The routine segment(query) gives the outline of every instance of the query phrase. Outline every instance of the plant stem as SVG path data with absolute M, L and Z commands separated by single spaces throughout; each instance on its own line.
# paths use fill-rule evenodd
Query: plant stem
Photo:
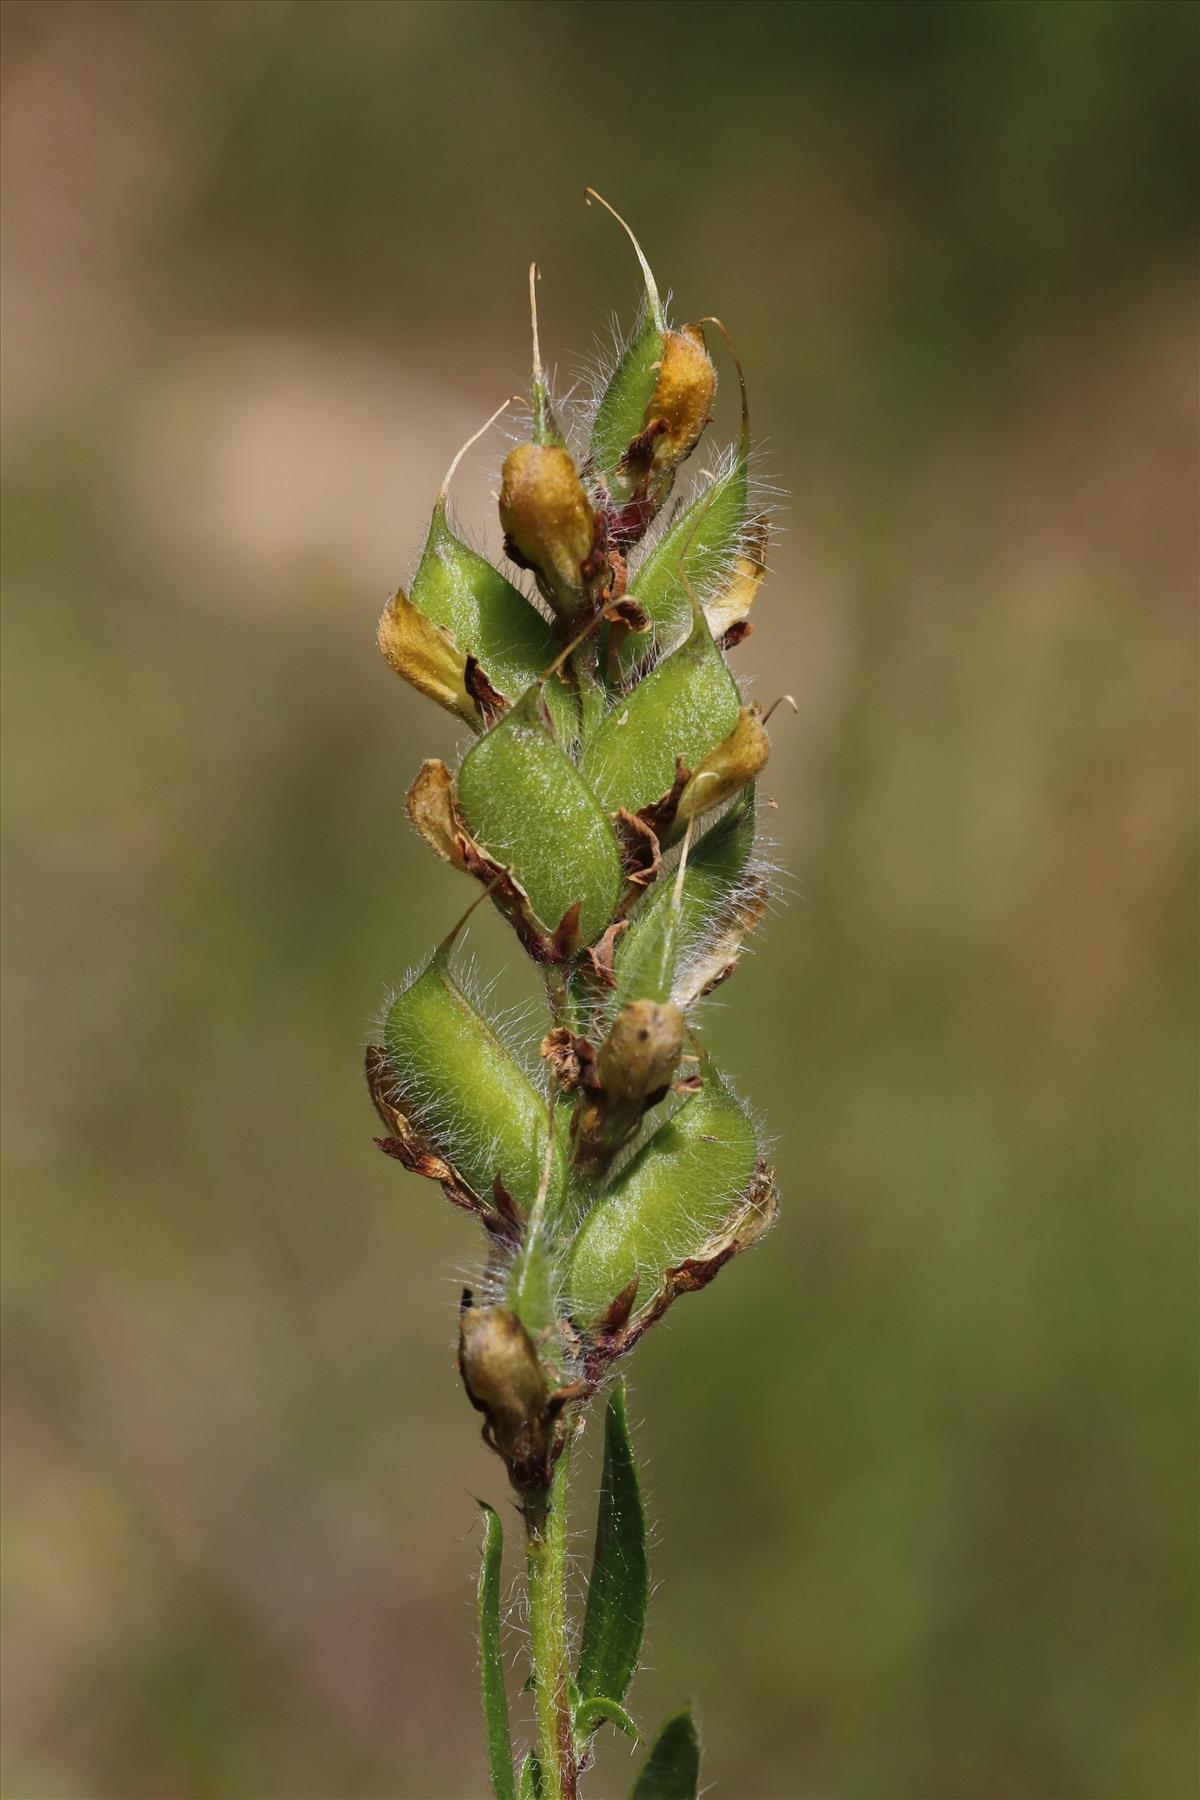
M 557 1462 L 550 1489 L 544 1500 L 526 1502 L 527 1572 L 532 1656 L 535 1687 L 542 1800 L 577 1800 L 577 1774 L 568 1686 L 569 1670 L 565 1587 L 566 1565 L 566 1512 L 569 1477 L 570 1443 L 569 1438 Z

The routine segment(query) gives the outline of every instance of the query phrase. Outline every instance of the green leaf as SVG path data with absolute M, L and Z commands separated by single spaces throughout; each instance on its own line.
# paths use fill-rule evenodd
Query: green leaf
M 627 1711 L 611 1699 L 593 1698 L 579 1704 L 574 1715 L 574 1727 L 577 1741 L 582 1742 L 592 1735 L 602 1722 L 610 1722 L 637 1742 L 639 1735 L 637 1726 Z
M 474 655 L 494 685 L 511 701 L 520 696 L 547 668 L 557 652 L 550 626 L 533 605 L 486 560 L 455 535 L 448 526 L 444 500 L 439 500 L 433 515 L 429 536 L 409 594 L 412 602 L 428 619 L 450 631 L 460 651 Z M 556 681 L 547 697 L 552 710 L 569 708 L 569 697 Z
M 691 631 L 682 645 L 667 657 L 623 700 L 618 700 L 587 746 L 582 762 L 582 773 L 610 812 L 623 806 L 632 813 L 662 797 L 672 786 L 678 757 L 691 770 L 732 731 L 739 717 L 741 703 L 737 685 L 713 639 L 702 610 L 695 606 Z
M 611 822 L 592 791 L 546 725 L 537 690 L 530 690 L 505 718 L 477 741 L 462 763 L 457 779 L 458 800 L 465 820 L 484 848 L 499 862 L 509 865 L 544 927 L 553 932 L 573 903 L 583 901 L 579 929 L 585 943 L 597 937 L 612 916 L 622 885 L 620 857 Z
M 650 1302 L 668 1270 L 699 1254 L 738 1213 L 740 1203 L 749 1190 L 758 1159 L 754 1123 L 714 1069 L 704 1065 L 705 1084 L 639 1150 L 589 1212 L 577 1235 L 571 1263 L 568 1302 L 571 1314 L 582 1329 L 600 1318 L 636 1275 L 638 1304 Z
M 647 306 L 633 335 L 623 352 L 598 405 L 591 434 L 590 455 L 597 473 L 611 490 L 618 463 L 631 441 L 642 429 L 646 410 L 655 391 L 663 338 L 662 330 Z
M 384 1022 L 384 1038 L 398 1101 L 477 1194 L 487 1196 L 497 1173 L 518 1204 L 528 1210 L 536 1195 L 544 1167 L 549 1129 L 545 1100 L 453 978 L 443 946 L 425 970 L 393 999 Z M 561 1151 L 556 1162 L 555 1192 L 562 1181 Z
M 629 590 L 644 608 L 660 636 L 688 627 L 689 603 L 684 576 L 703 601 L 712 587 L 731 567 L 747 523 L 747 459 L 739 450 L 731 464 L 710 483 L 705 483 L 688 505 L 679 509 L 654 548 L 647 554 L 630 579 Z M 626 654 L 645 654 L 646 640 L 627 639 Z
M 520 1772 L 518 1795 L 518 1800 L 541 1800 L 542 1791 L 541 1769 L 537 1758 L 532 1753 L 528 1753 L 523 1761 Z
M 700 1744 L 690 1709 L 685 1709 L 666 1721 L 652 1747 L 630 1795 L 630 1800 L 695 1800 L 698 1790 L 700 1759 Z
M 511 1738 L 500 1638 L 500 1596 L 503 1534 L 500 1518 L 490 1506 L 480 1502 L 484 1523 L 483 1549 L 478 1592 L 478 1622 L 482 1696 L 491 1782 L 495 1800 L 515 1800 Z
M 606 1410 L 604 1458 L 593 1565 L 590 1579 L 577 1680 L 583 1706 L 591 1701 L 622 1702 L 637 1663 L 644 1628 L 648 1591 L 648 1572 L 644 1511 L 628 1427 L 624 1383 L 613 1388 Z

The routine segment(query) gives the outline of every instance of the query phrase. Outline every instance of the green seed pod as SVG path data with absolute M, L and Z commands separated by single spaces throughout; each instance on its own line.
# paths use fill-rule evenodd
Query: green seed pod
M 663 1001 L 672 997 L 679 969 L 703 938 L 710 923 L 720 918 L 746 877 L 754 846 L 756 821 L 753 791 L 749 791 L 691 848 L 681 882 L 664 878 L 655 883 L 631 915 L 628 927 L 616 941 L 614 959 L 617 1004 L 639 997 Z
M 596 1053 L 593 1086 L 582 1095 L 573 1123 L 576 1166 L 581 1169 L 601 1170 L 636 1129 L 647 1109 L 664 1098 L 678 1068 L 684 1040 L 685 1022 L 683 1011 L 672 1003 L 638 998 L 619 1008 L 609 1033 Z
M 619 852 L 612 826 L 589 786 L 555 740 L 541 704 L 540 690 L 534 688 L 470 750 L 457 775 L 458 802 L 465 820 L 488 855 L 511 868 L 541 922 L 552 932 L 575 903 L 581 903 L 578 928 L 583 942 L 591 942 L 607 924 L 617 904 L 622 882 Z
M 588 196 L 601 202 L 628 234 L 641 264 L 646 288 L 645 311 L 634 336 L 625 349 L 597 407 L 592 433 L 590 462 L 617 511 L 614 528 L 619 543 L 637 542 L 669 491 L 676 467 L 690 455 L 708 422 L 717 380 L 699 324 L 669 329 L 651 269 L 630 227 L 600 195 L 588 188 Z
M 686 628 L 691 616 L 687 583 L 705 600 L 714 585 L 714 570 L 718 578 L 732 567 L 746 524 L 748 482 L 746 466 L 740 455 L 686 506 L 677 511 L 665 533 L 630 578 L 630 591 L 649 616 L 660 640 Z M 629 648 L 645 653 L 645 642 Z
M 629 445 L 640 432 L 657 381 L 657 364 L 661 356 L 663 331 L 651 312 L 647 310 L 631 340 L 624 350 L 600 400 L 592 428 L 590 451 L 592 466 L 613 498 L 620 497 L 619 465 Z
M 690 455 L 704 431 L 715 395 L 715 371 L 704 340 L 703 329 L 697 324 L 688 324 L 664 334 L 656 386 L 648 407 L 643 429 L 654 434 L 648 447 L 652 466 L 657 469 L 673 469 Z
M 546 1102 L 451 975 L 447 946 L 440 948 L 426 969 L 390 1003 L 384 1027 L 384 1043 L 399 1099 L 478 1196 L 489 1195 L 497 1174 L 507 1191 L 525 1212 L 532 1206 L 544 1170 L 549 1130 Z M 559 1191 L 563 1178 L 563 1155 L 558 1152 L 552 1186 Z
M 631 441 L 640 433 L 657 384 L 663 341 L 668 328 L 654 276 L 636 238 L 623 219 L 592 188 L 587 190 L 589 201 L 594 198 L 612 214 L 630 238 L 642 269 L 646 291 L 645 310 L 633 337 L 626 346 L 598 404 L 591 435 L 590 463 L 611 494 L 615 492 L 618 466 Z
M 569 1270 L 569 1305 L 573 1319 L 582 1330 L 599 1323 L 636 1278 L 638 1304 L 650 1301 L 671 1269 L 700 1255 L 725 1225 L 751 1187 L 757 1165 L 756 1134 L 747 1113 L 710 1066 L 705 1069 L 705 1084 L 642 1148 L 589 1213 L 578 1233 Z
M 562 615 L 576 615 L 585 604 L 591 569 L 596 522 L 568 449 L 558 444 L 522 443 L 509 452 L 503 466 L 499 508 L 507 552 L 516 563 L 534 571 L 546 598 Z
M 584 775 L 611 811 L 622 807 L 633 813 L 663 796 L 673 786 L 678 758 L 691 770 L 733 729 L 739 717 L 740 699 L 737 686 L 713 638 L 700 607 L 695 604 L 689 637 L 611 710 L 585 750 L 582 765 Z
M 502 1307 L 465 1305 L 460 1313 L 459 1364 L 462 1381 L 473 1406 L 486 1415 L 485 1435 L 508 1465 L 519 1488 L 543 1471 L 546 1456 L 548 1383 L 528 1331 L 514 1313 Z
M 755 531 L 749 516 L 750 419 L 746 387 L 741 365 L 719 320 L 711 320 L 725 336 L 738 373 L 741 396 L 741 432 L 738 447 L 686 506 L 677 509 L 666 531 L 629 578 L 629 590 L 651 620 L 658 642 L 670 642 L 687 628 L 691 614 L 690 591 L 699 594 L 715 636 L 719 637 L 734 619 L 725 592 L 737 581 L 739 557 L 755 546 L 761 563 L 763 527 Z M 626 646 L 622 664 L 629 669 L 645 644 Z

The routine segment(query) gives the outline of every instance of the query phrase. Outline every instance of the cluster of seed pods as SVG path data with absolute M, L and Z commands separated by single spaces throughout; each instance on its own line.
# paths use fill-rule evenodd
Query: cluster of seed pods
M 717 382 L 704 327 L 726 334 L 716 319 L 670 328 L 649 266 L 634 239 L 647 290 L 640 318 L 570 447 L 540 362 L 535 305 L 531 436 L 506 455 L 498 500 L 506 555 L 531 591 L 510 581 L 452 530 L 444 484 L 410 591 L 393 595 L 379 623 L 379 647 L 399 675 L 460 718 L 475 736 L 455 770 L 426 760 L 408 792 L 409 817 L 432 851 L 479 883 L 544 975 L 551 1016 L 535 1074 L 508 1047 L 454 975 L 456 930 L 388 1006 L 381 1041 L 368 1051 L 368 1085 L 386 1131 L 379 1146 L 478 1217 L 486 1235 L 486 1266 L 461 1311 L 460 1366 L 466 1390 L 520 1494 L 545 1492 L 574 1403 L 587 1397 L 679 1293 L 699 1288 L 772 1224 L 778 1204 L 753 1123 L 695 1034 L 692 1009 L 734 969 L 742 939 L 766 910 L 766 885 L 755 858 L 755 780 L 768 758 L 764 718 L 744 701 L 729 663 L 763 576 L 767 528 L 751 497 L 749 416 L 741 370 L 742 435 L 684 498 L 672 504 L 678 474 L 708 426 Z

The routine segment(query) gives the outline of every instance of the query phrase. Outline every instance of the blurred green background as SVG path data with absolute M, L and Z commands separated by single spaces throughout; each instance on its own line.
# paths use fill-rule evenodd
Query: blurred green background
M 421 755 L 453 754 L 454 725 L 396 683 L 373 648 L 378 606 L 412 565 L 451 452 L 527 374 L 526 263 L 541 260 L 543 341 L 566 380 L 639 291 L 628 245 L 581 196 L 591 181 L 631 217 L 683 317 L 720 312 L 746 360 L 765 476 L 789 489 L 753 637 L 738 654 L 764 700 L 791 689 L 768 774 L 785 900 L 710 1016 L 712 1041 L 775 1133 L 785 1210 L 776 1236 L 648 1338 L 631 1374 L 656 1528 L 657 1594 L 637 1701 L 644 1723 L 697 1696 L 714 1793 L 732 1800 L 1178 1800 L 1196 1794 L 1195 27 L 1192 5 L 1108 0 L 930 4 L 20 3 L 4 4 L 6 1087 L 5 1793 L 13 1800 L 475 1800 L 484 1784 L 471 1622 L 477 1495 L 505 1496 L 453 1373 L 456 1286 L 476 1247 L 469 1224 L 374 1150 L 359 1055 L 382 992 L 441 935 L 470 895 L 407 830 L 402 794 Z M 497 550 L 489 493 L 504 445 L 494 433 L 459 476 L 461 516 Z M 624 1793 L 630 1755 L 610 1745 L 592 1793 Z M 486 918 L 472 945 L 489 972 L 511 951 Z M 581 1556 L 593 1524 L 584 1480 L 577 1524 Z

